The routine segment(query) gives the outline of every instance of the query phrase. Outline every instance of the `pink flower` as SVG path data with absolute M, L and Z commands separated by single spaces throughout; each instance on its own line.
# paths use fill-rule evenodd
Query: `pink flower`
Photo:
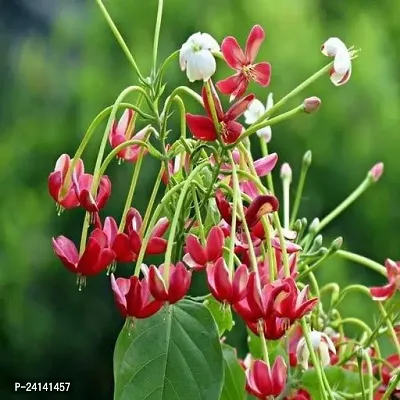
M 234 143 L 239 137 L 244 127 L 236 121 L 247 109 L 248 105 L 253 101 L 254 95 L 250 94 L 233 104 L 226 113 L 222 109 L 220 101 L 214 89 L 211 84 L 212 90 L 212 97 L 214 102 L 217 120 L 218 120 L 218 131 L 217 131 L 212 118 L 212 115 L 205 88 L 203 86 L 202 94 L 204 105 L 207 115 L 207 116 L 189 114 L 186 114 L 186 120 L 189 128 L 193 136 L 200 140 L 209 141 L 215 141 L 220 135 L 223 141 L 228 144 Z
M 163 263 L 158 269 L 153 265 L 150 266 L 148 274 L 149 288 L 151 295 L 157 300 L 170 302 L 170 304 L 174 304 L 183 298 L 187 293 L 190 287 L 192 272 L 187 270 L 182 262 L 178 262 L 176 265 L 170 264 L 169 271 L 169 284 L 168 287 L 163 277 L 164 265 Z
M 230 36 L 224 39 L 221 45 L 221 50 L 228 65 L 237 72 L 236 74 L 217 83 L 217 88 L 224 94 L 231 94 L 231 101 L 237 97 L 241 97 L 246 91 L 250 81 L 255 81 L 262 86 L 269 86 L 271 71 L 271 66 L 268 62 L 264 62 L 253 64 L 256 58 L 260 47 L 265 37 L 265 33 L 261 26 L 255 25 L 250 32 L 246 45 L 245 52 L 241 49 L 236 39 Z
M 76 208 L 80 205 L 75 189 L 75 183 L 84 173 L 84 166 L 83 161 L 79 159 L 72 174 L 71 179 L 64 192 L 62 191 L 67 173 L 71 165 L 71 160 L 68 154 L 63 154 L 57 160 L 54 171 L 49 175 L 48 182 L 48 186 L 49 192 L 53 199 L 61 206 L 66 209 Z
M 112 147 L 115 148 L 119 145 L 129 140 L 142 140 L 145 138 L 148 128 L 146 127 L 137 133 L 133 137 L 132 135 L 134 128 L 134 111 L 130 109 L 126 109 L 123 114 L 119 121 L 114 121 L 114 122 L 109 135 L 109 140 Z M 132 162 L 136 162 L 139 155 L 141 149 L 144 149 L 144 154 L 147 154 L 147 149 L 141 146 L 137 145 L 131 145 L 126 147 L 118 152 L 117 156 L 121 159 Z
M 282 357 L 278 355 L 271 369 L 263 360 L 255 360 L 252 366 L 246 372 L 246 390 L 252 395 L 256 396 L 258 399 L 263 400 L 279 396 L 284 390 L 287 378 L 287 367 Z
M 231 278 L 230 273 L 223 258 L 221 257 L 213 264 L 208 265 L 207 270 L 207 280 L 209 289 L 215 298 L 220 302 L 226 302 L 230 304 L 234 304 L 243 299 L 246 294 L 248 281 L 249 277 L 249 273 L 246 265 L 242 264 L 235 270 Z
M 379 301 L 383 301 L 393 296 L 396 291 L 400 289 L 400 262 L 395 262 L 390 259 L 386 259 L 385 265 L 387 272 L 387 277 L 389 282 L 387 285 L 380 287 L 371 287 L 370 292 L 373 300 Z
M 111 182 L 109 178 L 105 175 L 101 177 L 95 196 L 93 196 L 91 190 L 94 178 L 93 175 L 84 173 L 80 176 L 75 185 L 76 187 L 76 194 L 80 202 L 81 206 L 89 212 L 96 213 L 104 207 L 108 200 L 111 194 Z

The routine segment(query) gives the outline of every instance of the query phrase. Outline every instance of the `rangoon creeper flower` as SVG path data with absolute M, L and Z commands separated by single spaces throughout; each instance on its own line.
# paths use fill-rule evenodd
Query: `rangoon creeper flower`
M 385 260 L 385 265 L 387 272 L 387 276 L 389 283 L 381 287 L 371 287 L 370 292 L 373 300 L 379 301 L 383 301 L 393 296 L 396 291 L 400 289 L 400 262 L 396 262 L 390 259 Z
M 186 70 L 187 76 L 190 82 L 193 82 L 199 80 L 207 81 L 216 72 L 216 62 L 213 54 L 220 51 L 219 43 L 209 34 L 197 32 L 189 37 L 189 38 L 182 46 L 180 50 L 179 60 L 182 71 Z
M 228 65 L 237 72 L 236 74 L 217 83 L 217 87 L 222 93 L 231 95 L 231 101 L 238 97 L 241 97 L 246 91 L 250 81 L 255 81 L 262 86 L 268 86 L 271 74 L 271 65 L 267 62 L 254 63 L 261 45 L 265 37 L 265 32 L 261 26 L 255 25 L 250 32 L 247 41 L 244 53 L 234 37 L 230 36 L 225 38 L 221 45 L 221 50 Z
M 270 110 L 273 106 L 273 94 L 269 93 L 265 108 L 260 100 L 254 99 L 250 104 L 247 110 L 244 114 L 246 124 L 250 125 L 256 122 L 261 116 L 265 114 L 266 111 Z M 266 143 L 270 142 L 272 135 L 272 131 L 271 126 L 267 126 L 256 131 L 256 133 L 259 137 L 264 139 Z
M 313 348 L 319 355 L 321 363 L 323 367 L 330 365 L 331 360 L 330 356 L 330 352 L 336 355 L 336 349 L 334 344 L 327 334 L 317 331 L 311 331 L 310 336 L 310 340 Z M 297 348 L 297 359 L 300 365 L 306 370 L 308 369 L 308 364 L 310 356 L 309 350 L 307 346 L 304 336 L 298 343 Z
M 335 86 L 339 86 L 345 84 L 350 78 L 352 69 L 351 62 L 351 55 L 345 44 L 338 38 L 334 37 L 330 37 L 321 47 L 321 52 L 326 56 L 330 57 L 334 57 L 334 61 L 332 69 L 330 71 L 330 78 L 332 82 Z

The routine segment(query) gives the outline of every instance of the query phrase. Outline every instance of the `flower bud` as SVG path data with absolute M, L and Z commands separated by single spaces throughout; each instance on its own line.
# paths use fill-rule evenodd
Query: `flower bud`
M 299 218 L 298 220 L 296 220 L 293 226 L 294 231 L 299 232 L 302 230 L 302 222 Z
M 341 247 L 343 243 L 343 239 L 342 237 L 338 237 L 332 242 L 330 250 L 333 253 L 339 250 Z
M 316 233 L 319 225 L 320 223 L 320 222 L 319 218 L 314 218 L 309 227 L 309 228 L 310 233 Z
M 311 96 L 313 97 L 306 98 L 303 103 L 303 107 L 305 112 L 309 114 L 316 111 L 320 106 L 321 104 L 321 99 L 315 96 Z
M 311 164 L 312 160 L 312 152 L 309 150 L 304 154 L 303 159 L 303 167 L 304 167 L 308 168 Z
M 280 176 L 282 180 L 289 181 L 289 184 L 292 180 L 292 170 L 289 164 L 288 163 L 284 163 L 281 167 Z
M 373 181 L 371 182 L 376 182 L 379 180 L 383 173 L 384 169 L 384 165 L 382 162 L 378 162 L 380 163 L 375 164 L 370 170 L 368 174 L 369 178 Z

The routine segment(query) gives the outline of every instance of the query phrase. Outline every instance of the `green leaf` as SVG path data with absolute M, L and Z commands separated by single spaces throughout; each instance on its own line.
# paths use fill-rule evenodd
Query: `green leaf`
M 234 324 L 231 309 L 229 305 L 223 305 L 213 298 L 205 300 L 204 304 L 210 311 L 213 317 L 218 328 L 219 336 L 222 336 L 226 330 L 230 332 Z
M 343 392 L 349 394 L 357 393 L 361 391 L 361 385 L 359 375 L 357 372 L 350 371 L 334 366 L 324 368 L 325 374 L 333 391 L 336 392 Z M 320 387 L 315 369 L 312 369 L 305 371 L 301 378 L 301 386 L 308 390 L 312 398 L 317 398 L 320 394 Z
M 245 400 L 247 397 L 245 390 L 245 386 L 246 382 L 245 373 L 238 360 L 236 354 L 235 349 L 223 343 L 222 348 L 224 359 L 224 369 L 225 373 L 224 384 L 220 400 Z
M 142 320 L 136 320 L 130 329 L 126 323 L 119 336 L 116 344 L 114 356 L 114 379 L 115 383 L 114 400 L 218 400 L 222 389 L 223 379 L 223 357 L 217 329 L 211 313 L 204 305 L 187 300 L 183 300 L 177 304 L 164 308 L 150 318 Z

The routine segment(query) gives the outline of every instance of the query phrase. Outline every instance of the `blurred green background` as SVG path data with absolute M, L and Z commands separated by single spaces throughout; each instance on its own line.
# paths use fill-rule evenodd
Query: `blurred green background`
M 84 399 L 89 398 L 110 399 L 112 395 L 112 357 L 115 340 L 123 322 L 115 308 L 106 276 L 91 278 L 85 291 L 78 292 L 74 278 L 52 254 L 51 237 L 61 234 L 79 240 L 83 212 L 77 209 L 57 217 L 54 203 L 47 193 L 47 178 L 61 152 L 73 154 L 90 122 L 100 110 L 113 103 L 122 89 L 135 82 L 135 76 L 93 0 L 0 0 L 1 91 L 0 96 L 0 182 L 1 186 L 0 231 L 0 335 L 1 345 L 0 368 L 0 395 L 1 399 L 28 398 L 56 398 L 55 394 L 14 394 L 14 381 L 71 381 L 70 391 L 64 398 Z M 270 149 L 279 153 L 280 162 L 289 161 L 295 172 L 295 183 L 303 154 L 309 148 L 313 153 L 313 164 L 307 183 L 300 215 L 310 219 L 324 216 L 356 187 L 374 163 L 381 160 L 385 163 L 385 177 L 325 231 L 326 241 L 342 234 L 345 247 L 381 262 L 387 257 L 398 259 L 400 212 L 398 204 L 400 165 L 398 161 L 400 114 L 400 59 L 399 24 L 400 2 L 364 0 L 343 1 L 313 0 L 251 0 L 206 0 L 200 1 L 166 0 L 160 43 L 160 60 L 178 48 L 194 32 L 207 31 L 219 41 L 233 33 L 243 44 L 250 29 L 257 22 L 267 30 L 267 37 L 258 59 L 271 61 L 273 70 L 270 88 L 277 100 L 327 62 L 320 52 L 320 46 L 329 36 L 340 36 L 347 45 L 362 49 L 359 59 L 354 62 L 352 78 L 347 85 L 336 89 L 327 77 L 316 82 L 290 106 L 296 105 L 306 96 L 317 95 L 323 99 L 322 107 L 315 115 L 302 116 L 274 127 Z M 152 43 L 157 1 L 105 0 L 106 5 L 134 54 L 143 73 L 148 74 L 151 61 Z M 344 263 L 336 257 L 323 266 L 320 275 L 323 281 L 351 282 L 380 284 L 384 280 L 357 265 Z M 132 166 L 113 163 L 109 173 L 113 180 L 113 194 L 105 213 L 119 218 L 132 171 Z M 143 211 L 158 167 L 146 159 L 134 205 Z M 354 297 L 354 302 L 347 302 L 343 312 L 372 320 L 370 302 Z M 180 84 L 189 84 L 176 63 L 167 71 L 168 90 Z M 87 170 L 93 167 L 96 148 L 103 129 L 99 129 L 97 137 L 84 156 Z M 244 335 L 240 332 L 230 336 L 230 341 L 239 345 L 243 355 Z M 230 71 L 220 63 L 218 78 L 226 77 Z M 261 100 L 266 99 L 268 91 L 253 86 Z M 118 271 L 128 276 L 133 266 L 124 266 Z

